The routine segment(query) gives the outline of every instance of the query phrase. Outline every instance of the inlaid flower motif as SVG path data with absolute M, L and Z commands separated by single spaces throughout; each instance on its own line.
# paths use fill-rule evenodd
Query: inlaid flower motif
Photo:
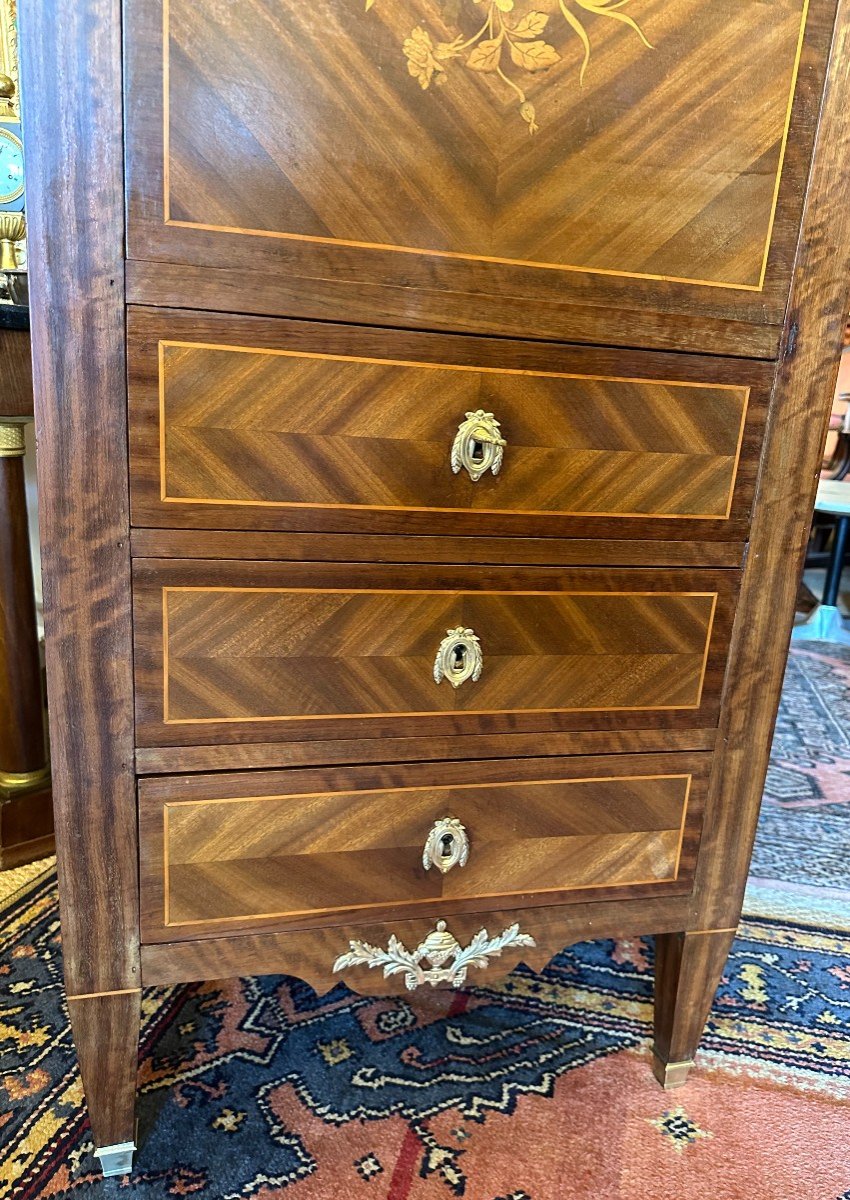
M 536 111 L 514 74 L 508 74 L 506 68 L 516 68 L 531 75 L 546 71 L 561 61 L 561 54 L 549 39 L 550 13 L 532 9 L 518 15 L 515 0 L 471 0 L 483 22 L 469 38 L 460 33 L 450 42 L 435 42 L 426 28 L 417 24 L 403 43 L 402 48 L 410 74 L 424 91 L 432 85 L 445 82 L 447 74 L 446 62 L 461 58 L 468 69 L 484 74 L 493 74 L 515 96 L 520 116 L 531 135 L 539 131 Z M 579 81 L 583 84 L 591 53 L 590 38 L 582 14 L 613 19 L 631 28 L 647 48 L 652 48 L 635 19 L 622 10 L 631 0 L 557 0 L 558 11 L 582 45 L 584 52 Z M 366 12 L 377 0 L 365 0 Z
M 419 83 L 422 89 L 428 88 L 433 78 L 435 72 L 443 72 L 444 68 L 435 56 L 433 43 L 428 32 L 418 25 L 412 31 L 409 37 L 403 42 L 403 51 L 408 61 L 408 71 Z

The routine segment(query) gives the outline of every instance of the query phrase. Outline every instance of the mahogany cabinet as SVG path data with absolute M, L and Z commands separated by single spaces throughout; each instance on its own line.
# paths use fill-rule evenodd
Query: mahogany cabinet
M 666 1087 L 684 1083 L 738 923 L 846 309 L 850 250 L 848 0 L 499 0 L 311 0 L 32 0 L 24 14 L 33 343 L 39 439 L 48 672 L 67 994 L 98 1155 L 108 1175 L 129 1170 L 135 1145 L 134 1092 L 141 987 L 236 974 L 289 971 L 325 991 L 339 979 L 365 992 L 483 983 L 523 961 L 539 968 L 566 943 L 586 937 L 656 936 L 655 1074 Z

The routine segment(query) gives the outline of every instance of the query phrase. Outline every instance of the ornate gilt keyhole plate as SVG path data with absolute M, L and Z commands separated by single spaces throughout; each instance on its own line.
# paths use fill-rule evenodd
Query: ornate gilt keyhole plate
M 470 848 L 468 834 L 462 823 L 457 818 L 445 817 L 437 821 L 432 828 L 425 843 L 422 860 L 425 871 L 434 866 L 444 875 L 455 866 L 462 867 L 467 864 Z
M 459 426 L 452 446 L 451 457 L 452 472 L 457 474 L 464 468 L 473 482 L 477 482 L 488 470 L 497 475 L 501 467 L 506 443 L 500 432 L 500 422 L 490 413 L 479 409 L 465 413 L 466 418 Z
M 437 685 L 445 678 L 456 688 L 470 678 L 475 682 L 480 678 L 483 670 L 483 657 L 479 639 L 472 629 L 460 626 L 447 630 L 447 635 L 440 644 L 435 660 L 433 674 Z

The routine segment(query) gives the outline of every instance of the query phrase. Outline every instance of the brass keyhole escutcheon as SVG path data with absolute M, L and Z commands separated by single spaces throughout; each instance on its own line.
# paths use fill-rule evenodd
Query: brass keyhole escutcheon
M 445 678 L 456 688 L 469 678 L 474 682 L 480 678 L 483 668 L 483 657 L 479 639 L 472 629 L 459 626 L 447 631 L 447 635 L 440 644 L 435 660 L 433 674 L 437 685 Z
M 452 472 L 457 474 L 464 468 L 473 482 L 477 482 L 488 470 L 494 475 L 498 474 L 502 464 L 504 449 L 507 444 L 500 431 L 500 422 L 490 413 L 479 409 L 465 413 L 466 418 L 459 426 L 452 445 L 451 456 Z
M 456 866 L 462 867 L 467 863 L 470 849 L 469 840 L 466 829 L 458 819 L 453 817 L 446 817 L 438 820 L 432 828 L 424 846 L 422 860 L 424 868 L 428 870 L 434 865 L 443 875 Z

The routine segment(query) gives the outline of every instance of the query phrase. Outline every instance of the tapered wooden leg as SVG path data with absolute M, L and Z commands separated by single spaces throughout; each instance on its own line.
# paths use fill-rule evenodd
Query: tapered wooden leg
M 68 997 L 71 1024 L 78 1055 L 95 1147 L 105 1175 L 122 1175 L 130 1171 L 135 1147 L 135 1108 L 141 991 L 134 990 L 96 996 Z
M 653 1071 L 664 1088 L 675 1088 L 685 1083 L 734 938 L 734 929 L 693 933 L 670 933 L 656 936 Z
M 20 865 L 53 852 L 53 826 L 49 768 L 47 758 L 34 589 L 31 560 L 23 462 L 25 450 L 24 425 L 0 419 L 0 870 Z

